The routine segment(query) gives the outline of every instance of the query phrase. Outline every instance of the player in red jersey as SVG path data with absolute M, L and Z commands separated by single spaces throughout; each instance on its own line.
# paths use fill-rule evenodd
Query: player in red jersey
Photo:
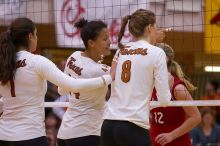
M 199 111 L 197 107 L 158 107 L 151 110 L 150 126 L 151 126 L 150 130 L 150 134 L 152 143 L 152 146 L 191 146 L 191 141 L 188 132 L 193 128 L 201 121 L 201 117 Z M 161 48 L 165 51 L 167 58 L 168 71 L 172 74 L 170 78 L 173 78 L 173 82 L 171 85 L 172 100 L 192 100 L 192 98 L 189 91 L 192 91 L 196 89 L 186 78 L 180 66 L 177 62 L 173 60 L 174 56 L 174 52 L 172 48 L 168 45 L 163 43 L 156 45 Z M 153 90 L 152 100 L 157 100 L 156 94 L 156 90 Z

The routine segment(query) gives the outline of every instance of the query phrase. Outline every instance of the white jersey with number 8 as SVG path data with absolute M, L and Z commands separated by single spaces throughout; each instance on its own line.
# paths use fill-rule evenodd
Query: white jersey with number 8
M 157 92 L 158 98 L 162 105 L 167 105 L 171 98 L 168 82 L 168 75 L 166 61 L 166 56 L 163 50 L 150 44 L 145 41 L 141 40 L 136 42 L 131 42 L 126 45 L 125 48 L 116 53 L 115 61 L 117 61 L 116 78 L 112 85 L 112 89 L 111 96 L 107 104 L 107 107 L 105 113 L 105 119 L 118 120 L 124 120 L 132 122 L 144 128 L 149 129 L 149 112 L 150 108 L 149 106 L 149 102 L 151 98 L 153 88 L 155 85 Z

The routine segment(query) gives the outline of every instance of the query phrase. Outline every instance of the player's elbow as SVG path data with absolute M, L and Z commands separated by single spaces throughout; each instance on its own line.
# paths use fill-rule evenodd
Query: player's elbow
M 166 100 L 162 99 L 164 100 L 159 100 L 160 105 L 163 106 L 168 106 L 170 102 L 170 100 Z
M 171 94 L 167 94 L 167 96 L 161 96 L 161 98 L 159 98 L 159 102 L 161 106 L 168 106 L 171 100 Z
M 201 121 L 202 119 L 200 114 L 199 117 L 198 115 L 196 122 L 197 120 L 197 126 Z
M 200 112 L 198 110 L 194 111 L 190 111 L 192 112 L 187 116 L 189 120 L 190 118 L 193 126 L 194 127 L 196 127 L 199 123 L 200 125 L 200 123 L 202 119 Z

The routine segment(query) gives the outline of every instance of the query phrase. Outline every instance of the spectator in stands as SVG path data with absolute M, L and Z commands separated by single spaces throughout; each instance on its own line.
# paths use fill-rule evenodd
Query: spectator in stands
M 219 86 L 217 90 L 217 95 L 220 96 L 220 83 L 219 81 Z
M 211 80 L 207 82 L 205 89 L 205 94 L 207 94 L 203 96 L 199 99 L 204 100 L 220 100 L 220 94 L 219 96 L 217 92 L 219 88 L 219 82 L 216 80 Z M 201 107 L 200 110 L 205 110 L 210 109 L 214 111 L 217 124 L 220 124 L 220 107 L 216 106 L 217 107 Z
M 56 135 L 53 129 L 46 129 L 46 135 L 49 145 L 50 146 L 57 146 L 56 141 Z
M 60 122 L 61 122 L 57 116 L 52 112 L 50 113 L 46 116 L 45 123 L 47 129 L 53 129 L 58 130 L 59 126 L 60 126 Z
M 206 94 L 205 92 L 206 95 L 201 97 L 200 99 L 203 100 L 219 100 L 220 98 L 220 97 L 217 93 L 217 92 L 219 88 L 219 82 L 216 80 L 210 80 L 206 85 L 205 90 Z
M 200 127 L 198 127 L 192 130 L 190 134 L 192 139 L 192 146 L 220 146 L 220 131 L 218 127 L 216 126 L 215 121 L 215 115 L 213 111 L 211 110 L 204 110 L 202 113 L 202 121 Z
M 48 140 L 50 146 L 56 146 L 56 142 L 57 132 L 60 125 L 61 121 L 55 114 L 51 112 L 51 113 L 48 114 L 45 120 L 46 130 L 46 136 Z

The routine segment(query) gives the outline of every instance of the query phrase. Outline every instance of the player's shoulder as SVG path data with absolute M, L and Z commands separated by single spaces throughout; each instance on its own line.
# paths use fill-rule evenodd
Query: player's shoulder
M 31 53 L 27 51 L 19 51 L 17 54 L 18 57 L 17 58 L 18 63 L 20 61 L 24 61 L 28 64 L 26 65 L 37 64 L 35 63 L 43 61 L 48 60 L 48 59 L 43 56 Z
M 30 59 L 34 59 L 33 58 L 35 55 L 27 51 L 24 50 L 17 52 L 16 56 L 17 54 L 17 59 L 24 58 L 28 59 L 26 58 Z
M 49 59 L 41 55 L 36 54 L 32 54 L 31 57 L 31 59 L 34 63 L 35 61 L 40 62 L 46 62 L 51 61 Z
M 110 70 L 110 67 L 109 66 L 104 64 L 100 64 L 97 63 L 92 65 L 91 66 L 90 68 L 89 66 L 90 70 L 89 70 L 92 75 L 93 73 L 94 78 L 96 76 L 106 75 L 104 74 L 109 74 Z
M 174 84 L 179 85 L 177 84 L 181 84 L 185 86 L 185 83 L 177 76 L 172 74 L 172 75 L 174 79 Z
M 72 53 L 68 58 L 66 63 L 66 67 L 73 68 L 75 70 L 74 68 L 81 68 L 85 67 L 83 62 L 86 62 L 82 60 L 84 59 L 83 58 L 81 54 L 83 52 L 79 51 L 76 51 Z
M 81 57 L 82 51 L 76 51 L 72 53 L 71 56 L 77 56 Z
M 105 64 L 99 64 L 99 69 L 100 67 L 103 73 L 107 73 L 110 72 L 110 66 L 109 66 Z
M 157 54 L 165 54 L 165 52 L 160 48 L 156 46 L 150 44 L 149 47 L 149 49 L 153 52 Z
M 48 65 L 53 65 L 52 61 L 51 61 L 45 57 L 40 55 L 31 53 L 27 51 L 19 51 L 17 55 L 18 56 L 17 59 L 17 64 L 16 62 L 17 69 L 22 70 L 20 71 L 25 70 L 29 70 L 29 72 L 39 72 L 42 68 L 44 66 L 48 68 L 50 66 Z
M 88 57 L 82 55 L 82 51 L 77 51 L 73 53 L 72 53 L 68 59 L 67 61 L 66 68 L 70 69 L 72 71 L 76 72 L 77 70 L 81 72 L 80 75 L 82 75 L 84 77 L 97 77 L 101 75 L 108 74 L 110 71 L 110 67 L 104 64 L 100 64 L 95 62 L 95 61 Z
M 72 58 L 81 58 L 82 56 L 81 55 L 82 51 L 76 51 L 72 53 L 68 58 L 68 60 Z
M 149 51 L 153 53 L 158 53 L 156 54 L 160 53 L 164 53 L 164 51 L 160 48 L 151 44 L 146 41 L 142 40 L 141 40 L 134 42 L 130 42 L 126 45 L 131 46 L 138 48 L 147 48 L 148 50 Z

